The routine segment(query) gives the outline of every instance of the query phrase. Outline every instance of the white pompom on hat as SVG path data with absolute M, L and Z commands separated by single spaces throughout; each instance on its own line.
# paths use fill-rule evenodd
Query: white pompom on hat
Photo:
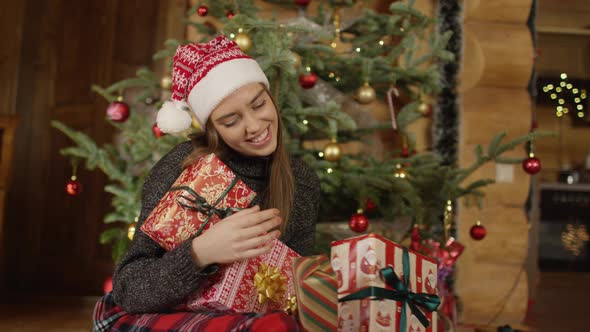
M 212 112 L 224 98 L 245 85 L 252 83 L 262 83 L 268 88 L 269 84 L 266 76 L 256 61 L 241 51 L 238 45 L 233 41 L 224 36 L 219 36 L 207 43 L 182 45 L 177 48 L 173 61 L 171 100 L 164 103 L 157 114 L 157 125 L 164 133 L 179 133 L 191 127 L 191 116 L 189 112 L 192 111 L 200 125 L 204 129 L 208 118 Z

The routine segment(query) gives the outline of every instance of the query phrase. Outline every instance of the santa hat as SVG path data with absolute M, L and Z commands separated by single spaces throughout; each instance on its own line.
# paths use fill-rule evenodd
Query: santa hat
M 207 43 L 182 45 L 178 47 L 173 59 L 172 88 L 171 100 L 164 102 L 157 115 L 157 125 L 164 133 L 178 133 L 190 128 L 192 120 L 189 112 L 193 112 L 200 125 L 204 129 L 208 118 L 212 112 L 224 98 L 245 85 L 258 82 L 263 84 L 268 88 L 269 84 L 266 76 L 255 60 L 241 51 L 238 45 L 233 41 L 224 36 L 219 36 Z

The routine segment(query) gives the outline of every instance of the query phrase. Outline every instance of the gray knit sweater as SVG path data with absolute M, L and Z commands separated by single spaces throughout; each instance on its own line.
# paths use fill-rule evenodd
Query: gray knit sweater
M 143 232 L 139 228 L 181 173 L 181 162 L 194 149 L 189 141 L 178 145 L 153 167 L 144 184 L 142 198 L 142 208 L 135 236 L 130 247 L 116 268 L 113 280 L 113 295 L 116 303 L 129 313 L 165 312 L 183 302 L 186 296 L 194 292 L 208 276 L 217 272 L 216 266 L 198 267 L 193 263 L 190 249 L 191 241 L 187 241 L 172 251 L 167 252 Z M 292 166 L 296 187 L 293 208 L 286 231 L 280 239 L 300 255 L 309 255 L 313 247 L 315 227 L 319 205 L 320 190 L 317 175 L 301 161 L 292 159 Z M 234 152 L 221 158 L 236 175 L 258 194 L 252 205 L 259 204 L 260 196 L 267 190 L 269 158 L 249 158 L 241 156 Z

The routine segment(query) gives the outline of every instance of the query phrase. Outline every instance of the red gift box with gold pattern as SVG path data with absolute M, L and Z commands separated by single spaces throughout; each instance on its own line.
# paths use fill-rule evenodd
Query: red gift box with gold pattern
M 331 247 L 331 264 L 337 276 L 338 299 L 372 286 L 388 289 L 392 289 L 383 279 L 380 274 L 381 269 L 389 266 L 393 268 L 395 274 L 403 278 L 403 256 L 404 248 L 400 245 L 373 233 L 332 242 Z M 338 331 L 395 331 L 404 332 L 411 331 L 432 332 L 437 331 L 437 321 L 436 312 L 423 311 L 430 324 L 426 329 L 412 313 L 406 303 L 406 331 L 399 331 L 402 309 L 402 302 L 387 299 L 371 300 L 366 298 L 338 303 Z M 409 259 L 409 291 L 417 293 L 437 294 L 437 264 L 435 260 L 412 251 L 408 249 Z
M 231 309 L 237 312 L 265 312 L 269 310 L 283 310 L 290 296 L 295 296 L 295 291 L 293 281 L 293 259 L 301 256 L 279 240 L 274 240 L 275 244 L 270 251 L 258 257 L 224 266 L 198 291 L 189 297 L 186 305 L 188 309 L 196 311 L 204 309 L 213 310 L 224 310 Z M 266 268 L 261 268 L 261 262 Z
M 257 194 L 249 188 L 243 181 L 239 180 L 233 172 L 213 153 L 202 157 L 195 163 L 184 170 L 169 190 L 150 214 L 141 228 L 147 235 L 168 251 L 174 249 L 192 236 L 205 224 L 203 230 L 207 229 L 213 224 L 220 220 L 219 212 L 224 210 L 246 208 Z

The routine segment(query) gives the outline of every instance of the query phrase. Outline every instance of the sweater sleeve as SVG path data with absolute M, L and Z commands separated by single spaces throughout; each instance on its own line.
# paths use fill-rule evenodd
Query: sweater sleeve
M 319 211 L 320 193 L 320 181 L 317 175 L 310 167 L 301 160 L 292 160 L 292 167 L 295 180 L 295 193 L 293 209 L 290 215 L 287 236 L 284 240 L 287 245 L 302 256 L 307 256 L 312 254 L 314 250 L 316 225 Z
M 153 167 L 144 184 L 142 195 L 142 208 L 136 232 L 131 245 L 115 270 L 113 281 L 113 295 L 116 303 L 124 310 L 130 313 L 155 312 L 160 312 L 168 310 L 181 303 L 184 298 L 195 290 L 199 284 L 213 269 L 203 269 L 196 266 L 192 260 L 190 240 L 171 251 L 167 251 L 141 231 L 140 227 L 174 182 L 181 173 L 181 163 L 183 159 L 192 149 L 189 141 L 179 145 L 166 155 Z

